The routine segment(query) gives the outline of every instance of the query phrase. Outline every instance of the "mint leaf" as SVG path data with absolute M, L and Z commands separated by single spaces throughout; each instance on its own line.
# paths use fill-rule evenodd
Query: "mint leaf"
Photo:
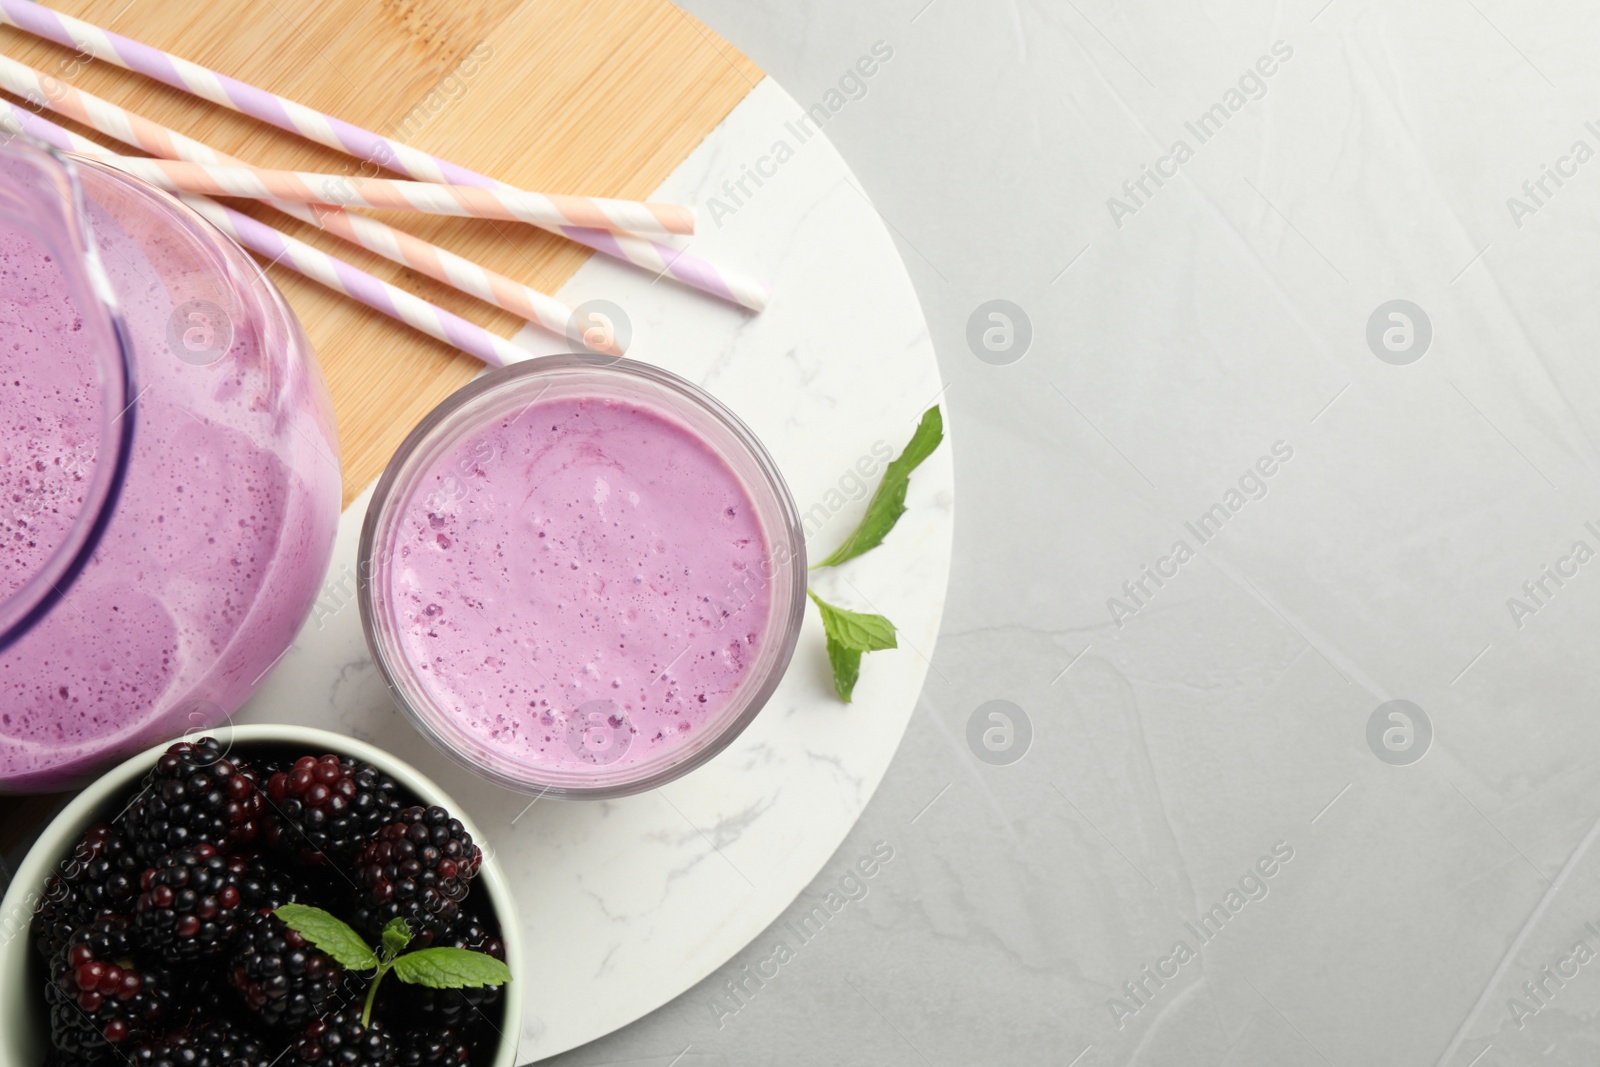
M 859 678 L 861 657 L 863 653 L 859 650 L 846 647 L 830 636 L 827 640 L 827 651 L 833 673 L 835 691 L 844 703 L 851 703 L 854 686 Z
M 348 970 L 366 970 L 378 967 L 380 962 L 363 938 L 347 924 L 323 909 L 301 904 L 291 903 L 275 908 L 274 915 Z
M 394 974 L 404 982 L 432 988 L 463 988 L 501 985 L 511 980 L 510 971 L 504 963 L 487 954 L 453 947 L 439 947 L 419 950 L 398 957 L 393 964 Z
M 807 593 L 820 610 L 825 631 L 830 641 L 835 641 L 843 647 L 860 652 L 867 652 L 896 648 L 895 626 L 882 615 L 858 613 L 832 605 L 824 601 L 809 589 Z
M 395 917 L 382 930 L 382 954 L 385 959 L 391 959 L 403 951 L 412 939 L 412 934 L 408 923 L 403 918 Z
M 853 612 L 828 603 L 808 589 L 808 596 L 819 608 L 827 640 L 827 650 L 833 673 L 835 690 L 845 703 L 852 702 L 853 689 L 859 677 L 862 653 L 897 647 L 895 628 L 887 618 L 879 615 Z
M 937 449 L 943 438 L 942 413 L 936 404 L 926 411 L 905 450 L 887 466 L 883 479 L 868 504 L 862 519 L 856 528 L 835 551 L 812 568 L 836 566 L 879 546 L 906 510 L 904 503 L 912 471 Z

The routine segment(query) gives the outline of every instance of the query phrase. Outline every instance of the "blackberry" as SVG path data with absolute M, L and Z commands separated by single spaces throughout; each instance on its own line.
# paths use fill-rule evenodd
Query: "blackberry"
M 399 1049 L 396 1059 L 396 1067 L 468 1067 L 472 1060 L 473 1042 L 455 1029 L 445 1028 L 403 1031 L 398 1043 Z
M 349 862 L 364 843 L 400 809 L 399 786 L 376 768 L 363 762 L 327 755 L 302 757 L 287 769 L 271 774 L 264 786 L 272 809 L 265 823 L 265 840 L 280 853 L 298 857 L 303 863 L 342 866 Z
M 144 779 L 141 790 L 122 818 L 137 855 L 146 866 L 177 850 L 205 843 L 222 850 L 249 843 L 258 837 L 263 801 L 252 769 L 226 757 L 221 744 L 212 737 L 193 742 L 180 742 L 170 747 Z
M 141 874 L 141 891 L 135 909 L 135 923 L 143 946 L 170 962 L 189 960 L 214 954 L 226 947 L 238 930 L 242 899 L 236 876 L 225 859 L 209 843 L 177 851 Z
M 139 1045 L 126 1056 L 131 1067 L 271 1067 L 282 1048 L 251 1033 L 248 1028 L 224 1015 L 180 1029 Z
M 79 841 L 72 854 L 48 880 L 36 914 L 34 927 L 36 943 L 43 954 L 49 956 L 64 945 L 72 931 L 96 919 L 112 915 L 130 915 L 138 892 L 138 881 L 142 868 L 125 838 L 110 826 L 103 823 L 90 827 Z
M 343 971 L 332 958 L 314 948 L 301 936 L 268 911 L 261 911 L 247 919 L 233 951 L 228 981 L 241 994 L 246 1008 L 268 1025 L 300 1028 L 328 1012 L 339 992 Z
M 96 920 L 74 933 L 52 961 L 46 995 L 50 1015 L 52 1043 L 57 1050 L 80 1059 L 95 1058 L 110 1049 L 150 1035 L 177 1012 L 177 983 L 160 967 L 141 966 L 134 962 L 135 932 L 127 918 L 113 917 Z
M 227 985 L 225 976 L 209 966 L 191 966 L 178 970 L 183 976 L 179 999 L 181 1008 L 168 1028 L 168 1034 L 174 1034 L 181 1030 L 191 1030 L 209 1021 L 227 1019 L 237 1026 L 247 1023 L 246 1014 L 241 1008 L 237 994 Z
M 375 940 L 386 923 L 397 916 L 407 920 L 419 948 L 448 937 L 460 914 L 460 906 L 481 863 L 481 852 L 460 822 L 439 806 L 419 807 L 405 808 L 360 851 L 353 866 L 359 894 L 353 925 Z
M 496 1020 L 494 1013 L 501 999 L 503 986 L 495 986 L 455 989 L 438 989 L 416 984 L 395 983 L 392 988 L 386 986 L 379 1001 L 387 1019 L 393 1023 L 470 1033 L 488 1020 Z M 485 953 L 504 962 L 504 944 L 482 919 L 469 914 L 464 915 L 452 933 L 434 944 Z
M 227 858 L 229 868 L 235 874 L 243 905 L 250 910 L 272 910 L 285 903 L 298 902 L 322 904 L 333 900 L 324 881 L 303 870 L 292 872 L 280 866 L 276 858 L 270 854 L 255 852 L 229 854 Z
M 314 1067 L 394 1067 L 398 1050 L 396 1041 L 386 1026 L 379 1019 L 372 1019 L 367 1027 L 361 1024 L 361 1007 L 352 1005 L 310 1024 L 303 1031 L 295 1051 L 300 1063 Z
M 56 906 L 46 899 L 40 906 L 33 919 L 32 930 L 35 946 L 40 955 L 48 959 L 58 954 L 65 946 L 68 939 L 77 927 L 73 919 L 62 917 L 56 910 Z

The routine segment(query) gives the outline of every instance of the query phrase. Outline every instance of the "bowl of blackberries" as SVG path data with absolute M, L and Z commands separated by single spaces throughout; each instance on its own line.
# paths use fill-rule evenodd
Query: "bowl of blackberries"
M 106 774 L 66 806 L 28 853 L 0 907 L 0 1067 L 514 1067 L 522 1014 L 515 977 L 521 958 L 509 887 L 470 820 L 432 782 L 398 759 L 360 741 L 311 728 L 240 725 L 156 747 Z

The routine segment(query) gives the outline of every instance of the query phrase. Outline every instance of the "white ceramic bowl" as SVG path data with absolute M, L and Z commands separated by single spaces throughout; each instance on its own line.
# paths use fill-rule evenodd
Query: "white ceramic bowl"
M 168 741 L 127 760 L 86 787 L 47 827 L 22 862 L 0 906 L 0 1067 L 33 1067 L 44 1062 L 48 1041 L 48 1016 L 42 1009 L 42 990 L 33 988 L 31 921 L 48 876 L 69 855 L 85 828 L 116 813 L 105 810 L 109 801 L 132 790 L 172 742 Z M 406 763 L 372 745 L 320 729 L 284 725 L 224 726 L 195 736 L 214 736 L 229 748 L 245 754 L 246 747 L 261 743 L 288 744 L 312 754 L 332 753 L 363 760 L 379 768 L 426 805 L 441 805 L 461 821 L 484 853 L 475 891 L 487 893 L 500 929 L 512 982 L 505 995 L 501 1043 L 492 1062 L 493 1067 L 515 1067 L 522 1012 L 517 985 L 524 961 L 510 889 L 484 836 L 460 807 L 433 782 Z

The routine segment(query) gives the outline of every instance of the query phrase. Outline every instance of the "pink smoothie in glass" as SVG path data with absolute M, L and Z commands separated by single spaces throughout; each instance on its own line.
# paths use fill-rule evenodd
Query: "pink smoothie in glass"
M 197 283 L 197 243 L 174 226 L 159 201 L 113 190 L 91 175 L 85 185 L 115 205 L 116 217 L 92 205 L 89 222 L 135 349 L 134 437 L 125 485 L 96 553 L 60 602 L 0 657 L 0 790 L 65 788 L 106 758 L 190 729 L 215 724 L 242 701 L 291 640 L 314 597 L 331 549 L 339 502 L 335 444 L 303 338 L 282 309 L 295 340 L 239 311 L 227 356 L 205 366 L 173 354 L 168 319 Z M 49 556 L 83 506 L 83 490 L 96 462 L 102 417 L 95 367 L 80 315 L 65 293 L 59 264 L 29 234 L 0 223 L 0 580 L 0 598 L 15 592 Z
M 402 649 L 441 715 L 512 765 L 560 770 L 604 764 L 618 769 L 668 753 L 718 717 L 767 638 L 771 591 L 761 577 L 768 549 L 748 491 L 728 465 L 698 434 L 664 414 L 627 401 L 595 397 L 567 397 L 540 402 L 469 434 L 440 455 L 416 485 L 397 531 L 389 574 L 389 596 Z

